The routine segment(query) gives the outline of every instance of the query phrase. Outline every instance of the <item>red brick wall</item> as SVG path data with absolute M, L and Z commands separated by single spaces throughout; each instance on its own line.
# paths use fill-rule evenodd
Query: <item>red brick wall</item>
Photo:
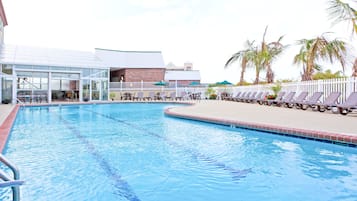
M 164 80 L 165 70 L 164 68 L 152 68 L 148 69 L 142 68 L 137 68 L 133 69 L 124 69 L 116 71 L 112 71 L 111 74 L 111 78 L 116 77 L 120 80 L 121 75 L 124 75 L 124 82 L 139 82 L 142 80 L 145 82 L 155 82 L 159 81 Z

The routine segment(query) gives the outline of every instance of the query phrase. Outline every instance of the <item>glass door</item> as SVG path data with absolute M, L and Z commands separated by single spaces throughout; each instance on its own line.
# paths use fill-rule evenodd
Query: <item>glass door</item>
M 92 86 L 91 86 L 92 88 L 92 100 L 100 100 L 101 88 L 101 82 L 97 80 L 92 80 L 92 84 L 91 82 Z
M 12 93 L 12 79 L 10 78 L 3 77 L 2 80 L 2 90 L 1 88 L 2 93 L 0 94 L 2 94 L 1 103 L 6 104 L 11 103 L 12 101 L 13 94 Z

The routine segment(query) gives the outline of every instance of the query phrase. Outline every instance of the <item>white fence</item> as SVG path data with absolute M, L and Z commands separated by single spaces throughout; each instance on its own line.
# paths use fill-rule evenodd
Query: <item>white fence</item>
M 348 78 L 344 78 L 324 80 L 318 80 L 299 82 L 283 83 L 281 84 L 282 88 L 281 90 L 287 92 L 294 91 L 298 94 L 303 91 L 307 91 L 311 96 L 312 93 L 320 91 L 324 93 L 323 98 L 325 98 L 332 92 L 338 91 L 341 92 L 341 97 L 339 98 L 339 102 L 344 102 L 351 92 L 357 92 L 357 78 L 353 77 Z M 169 83 L 164 86 L 156 86 L 154 82 L 110 82 L 110 91 L 115 91 L 176 91 L 177 94 L 181 94 L 182 92 L 197 93 L 201 93 L 203 99 L 205 97 L 205 92 L 207 91 L 208 85 L 204 84 L 197 86 L 183 86 L 176 83 Z M 237 92 L 242 91 L 267 91 L 272 93 L 271 87 L 276 85 L 274 84 L 266 84 L 262 85 L 236 86 L 213 87 L 218 95 L 223 92 L 231 93 L 234 97 Z
M 282 88 L 281 91 L 289 92 L 294 90 L 298 94 L 303 91 L 307 91 L 311 96 L 315 92 L 323 92 L 323 99 L 327 97 L 331 92 L 337 92 L 335 91 L 341 92 L 341 96 L 339 99 L 339 103 L 344 102 L 351 92 L 357 91 L 357 78 L 353 77 L 348 78 L 344 78 L 324 80 L 318 80 L 298 82 L 284 83 L 281 84 Z M 232 92 L 233 96 L 239 91 L 267 91 L 272 93 L 271 87 L 276 85 L 274 84 L 258 85 L 242 86 L 232 87 Z

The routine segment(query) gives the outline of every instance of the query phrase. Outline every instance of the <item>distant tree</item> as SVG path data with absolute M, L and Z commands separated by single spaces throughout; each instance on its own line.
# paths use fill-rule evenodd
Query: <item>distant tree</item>
M 266 27 L 263 35 L 263 39 L 261 45 L 261 53 L 260 53 L 263 58 L 263 67 L 266 71 L 266 79 L 267 83 L 272 83 L 274 80 L 274 73 L 272 70 L 271 65 L 273 61 L 277 58 L 277 56 L 281 54 L 284 48 L 284 47 L 281 42 L 281 41 L 283 38 L 283 36 L 280 36 L 278 40 L 270 43 L 268 43 L 265 41 L 265 37 L 267 32 L 267 28 L 269 27 Z
M 253 46 L 254 42 L 255 41 L 251 42 L 248 39 L 245 44 L 245 48 L 246 49 L 239 51 L 231 56 L 228 60 L 225 65 L 225 69 L 226 68 L 233 63 L 237 61 L 240 61 L 241 72 L 240 76 L 240 80 L 238 84 L 239 85 L 244 85 L 244 75 L 249 61 L 248 60 L 248 56 L 250 53 L 248 52 L 252 51 Z
M 328 2 L 329 4 L 328 11 L 331 19 L 334 20 L 333 24 L 336 24 L 344 21 L 349 23 L 352 24 L 352 34 L 356 34 L 357 36 L 357 10 L 354 8 L 349 4 L 341 0 L 329 0 Z M 352 76 L 357 77 L 357 57 L 354 62 L 354 64 L 352 68 Z M 351 0 L 351 2 L 357 3 L 357 1 L 355 0 Z
M 268 83 L 272 83 L 274 78 L 274 74 L 271 68 L 272 63 L 283 50 L 284 46 L 280 43 L 283 37 L 281 37 L 276 41 L 269 43 L 265 41 L 265 37 L 267 32 L 267 28 L 266 26 L 263 36 L 263 40 L 259 46 L 255 44 L 255 41 L 250 41 L 248 40 L 245 44 L 245 49 L 237 52 L 231 56 L 225 64 L 225 68 L 226 68 L 233 63 L 240 60 L 241 73 L 239 85 L 244 85 L 244 74 L 247 67 L 255 68 L 255 72 L 256 76 L 255 79 L 254 84 L 259 84 L 260 72 L 265 69 L 267 73 L 266 78 Z
M 328 79 L 341 78 L 346 76 L 341 75 L 342 72 L 341 71 L 337 71 L 334 73 L 329 69 L 323 72 L 321 72 L 321 71 L 314 74 L 312 78 L 314 79 L 312 80 Z
M 345 67 L 347 50 L 346 49 L 346 42 L 337 39 L 330 40 L 323 35 L 315 38 L 309 39 L 302 39 L 297 42 L 301 47 L 299 52 L 294 58 L 294 64 L 302 64 L 303 66 L 302 81 L 311 80 L 315 69 L 319 69 L 319 64 L 318 66 L 317 61 L 322 60 L 327 60 L 332 63 L 336 60 L 340 61 L 343 71 Z

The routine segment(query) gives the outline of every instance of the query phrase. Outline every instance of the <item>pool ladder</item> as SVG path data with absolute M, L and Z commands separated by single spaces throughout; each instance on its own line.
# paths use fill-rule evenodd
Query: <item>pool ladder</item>
M 0 169 L 0 188 L 9 187 L 12 189 L 13 201 L 19 201 L 20 199 L 20 190 L 19 186 L 23 184 L 25 182 L 18 179 L 20 179 L 20 176 L 18 168 L 8 160 L 1 154 L 0 155 L 0 161 L 12 171 L 13 173 L 14 178 L 12 179 L 7 173 Z

